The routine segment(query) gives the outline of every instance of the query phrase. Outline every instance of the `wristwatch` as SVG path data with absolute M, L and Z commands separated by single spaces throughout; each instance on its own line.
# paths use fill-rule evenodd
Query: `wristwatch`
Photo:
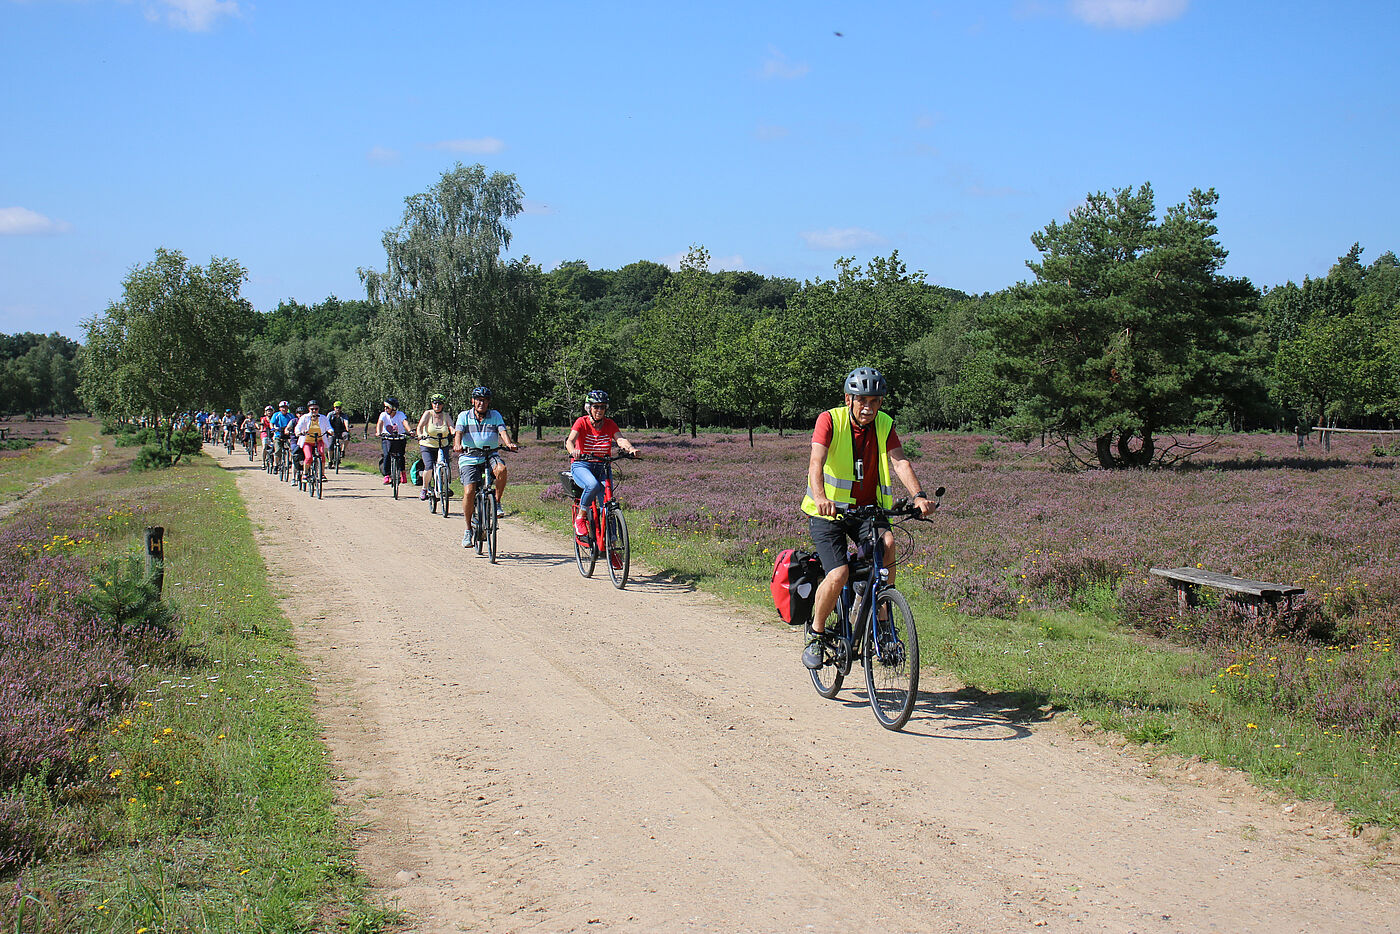
M 922 490 L 914 493 L 913 496 L 914 499 L 923 498 L 927 498 Z

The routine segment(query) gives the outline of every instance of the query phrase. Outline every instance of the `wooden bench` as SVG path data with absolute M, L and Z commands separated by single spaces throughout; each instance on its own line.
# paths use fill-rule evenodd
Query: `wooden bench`
M 1291 611 L 1294 597 L 1305 593 L 1304 588 L 1294 585 L 1250 580 L 1192 567 L 1170 569 L 1150 568 L 1150 573 L 1171 581 L 1176 589 L 1179 614 L 1184 615 L 1189 607 L 1199 603 L 1198 589 L 1201 585 L 1226 591 L 1226 598 L 1237 605 L 1246 615 L 1257 616 L 1262 606 L 1277 611 L 1282 600 L 1282 608 Z

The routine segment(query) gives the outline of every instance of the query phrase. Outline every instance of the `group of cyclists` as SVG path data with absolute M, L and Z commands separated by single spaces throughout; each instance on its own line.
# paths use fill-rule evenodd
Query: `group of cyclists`
M 889 388 L 883 375 L 871 367 L 859 367 L 843 380 L 843 403 L 819 414 L 814 428 L 803 509 L 825 575 L 816 591 L 811 624 L 804 643 L 803 665 L 819 669 L 824 624 L 849 576 L 847 546 L 877 530 L 883 543 L 883 560 L 892 581 L 895 567 L 895 542 L 887 519 L 848 519 L 847 509 L 876 505 L 888 510 L 893 502 L 892 478 L 899 478 L 918 513 L 926 516 L 936 505 L 924 492 L 889 415 L 881 410 Z M 476 492 L 484 481 L 495 484 L 498 517 L 503 515 L 508 472 L 501 451 L 518 451 L 499 412 L 492 408 L 492 391 L 484 385 L 472 390 L 470 406 L 451 419 L 443 393 L 434 393 L 414 426 L 424 473 L 429 475 L 441 460 L 456 452 L 458 471 L 464 486 L 464 548 L 473 546 Z M 317 450 L 325 457 L 327 442 L 343 445 L 352 427 L 339 401 L 324 415 L 315 399 L 292 412 L 284 399 L 276 408 L 268 404 L 261 418 L 227 408 L 222 415 L 201 411 L 194 416 L 208 442 L 253 436 L 253 443 L 296 443 L 308 469 Z M 585 413 L 572 424 L 564 446 L 571 459 L 570 472 L 580 492 L 574 534 L 586 540 L 590 532 L 583 515 L 599 492 L 613 447 L 635 457 L 638 451 L 608 415 L 609 393 L 595 389 L 586 394 Z M 393 396 L 385 399 L 374 429 L 381 442 L 380 472 L 387 486 L 396 467 L 402 484 L 408 481 L 404 458 L 409 435 L 409 419 Z
M 318 402 L 314 399 L 292 411 L 290 402 L 283 400 L 276 406 L 266 405 L 261 416 L 239 410 L 225 409 L 223 414 L 203 410 L 193 413 L 189 420 L 198 428 L 205 443 L 247 446 L 251 456 L 256 456 L 259 450 L 271 446 L 275 450 L 281 446 L 290 452 L 300 451 L 303 469 L 310 466 L 314 453 L 320 452 L 324 464 L 332 445 L 339 445 L 341 452 L 353 425 L 339 401 L 335 402 L 329 412 L 323 413 Z
M 507 469 L 500 451 L 518 451 L 519 447 L 509 436 L 504 418 L 492 406 L 492 391 L 483 384 L 472 389 L 470 407 L 463 410 L 453 419 L 446 409 L 446 397 L 441 393 L 433 393 L 415 428 L 423 476 L 429 476 L 440 462 L 447 464 L 450 472 L 450 453 L 458 453 L 458 473 L 463 483 L 463 515 L 467 526 L 463 534 L 462 547 L 474 547 L 477 530 L 474 525 L 477 490 L 489 477 L 495 488 L 497 517 L 505 516 L 503 500 L 507 482 Z M 392 471 L 399 468 L 399 483 L 407 482 L 407 471 L 402 467 L 408 438 L 408 417 L 399 408 L 398 398 L 386 397 L 374 431 L 381 442 L 380 470 L 386 485 L 393 483 Z M 419 499 L 429 498 L 425 482 Z

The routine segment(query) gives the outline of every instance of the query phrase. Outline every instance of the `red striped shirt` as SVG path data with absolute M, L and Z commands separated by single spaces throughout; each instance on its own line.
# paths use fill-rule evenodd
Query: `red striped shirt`
M 589 416 L 582 416 L 572 425 L 572 430 L 578 433 L 578 442 L 582 455 L 582 459 L 594 459 L 606 457 L 610 454 L 613 440 L 619 432 L 619 426 L 610 418 L 606 417 L 596 427 Z

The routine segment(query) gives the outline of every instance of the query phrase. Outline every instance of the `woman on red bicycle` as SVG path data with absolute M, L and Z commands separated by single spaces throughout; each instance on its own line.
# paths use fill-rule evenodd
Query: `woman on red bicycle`
M 637 450 L 630 441 L 620 436 L 617 424 L 607 416 L 608 394 L 604 391 L 595 389 L 588 393 L 586 407 L 587 415 L 577 418 L 564 445 L 572 460 L 570 472 L 581 491 L 580 506 L 575 523 L 576 534 L 585 540 L 589 532 L 586 520 L 587 508 L 599 493 L 607 465 L 599 462 L 611 454 L 614 442 L 623 452 L 636 456 Z

